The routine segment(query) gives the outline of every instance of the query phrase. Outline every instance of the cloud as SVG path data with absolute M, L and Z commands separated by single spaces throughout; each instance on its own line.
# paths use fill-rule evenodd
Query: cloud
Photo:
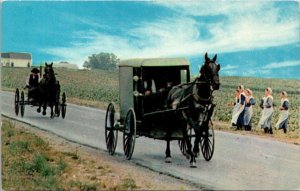
M 300 66 L 300 61 L 298 60 L 296 61 L 288 61 L 280 62 L 276 62 L 269 64 L 266 65 L 261 68 L 265 69 L 269 69 L 282 68 L 289 67 Z
M 237 76 L 241 73 L 239 73 L 235 70 L 231 71 L 223 71 L 221 70 L 222 75 L 227 76 Z
M 66 18 L 65 21 L 66 22 L 79 24 L 78 23 L 91 27 L 103 29 L 108 29 L 107 25 L 101 24 L 96 21 L 96 20 L 89 18 L 87 18 L 83 17 L 68 13 L 64 12 L 60 12 L 56 14 L 59 14 L 61 18 Z
M 233 65 L 227 64 L 229 65 L 222 66 L 222 70 L 225 71 L 223 70 L 227 71 L 225 70 L 230 70 L 238 68 L 238 66 L 237 65 Z
M 191 17 L 196 19 L 196 16 L 202 16 L 199 20 L 200 24 L 202 19 L 207 20 L 214 17 L 211 16 L 219 16 L 219 19 L 212 22 L 202 22 L 202 26 L 206 28 L 212 35 L 210 39 L 203 40 L 206 47 L 216 52 L 232 52 L 285 45 L 292 43 L 299 42 L 299 12 L 286 16 L 281 12 L 282 10 L 272 2 L 265 2 L 261 1 L 251 2 L 227 2 L 223 1 L 219 2 L 214 1 L 208 2 L 191 1 L 185 2 L 175 2 L 167 1 L 165 2 L 158 2 L 158 4 L 167 7 L 176 11 L 180 14 Z M 299 9 L 295 5 L 294 9 Z
M 81 65 L 86 58 L 91 54 L 101 52 L 113 52 L 122 59 L 137 57 L 159 57 L 182 56 L 190 56 L 202 54 L 206 52 L 223 53 L 244 51 L 285 45 L 299 42 L 299 13 L 285 16 L 281 14 L 281 9 L 272 2 L 265 1 L 249 2 L 218 2 L 185 1 L 181 2 L 175 1 L 169 1 L 165 2 L 157 2 L 156 4 L 164 7 L 173 12 L 172 16 L 140 22 L 136 21 L 134 27 L 120 29 L 125 33 L 119 34 L 113 34 L 105 33 L 105 30 L 111 27 L 98 24 L 95 20 L 91 20 L 74 16 L 72 18 L 91 27 L 85 31 L 77 31 L 73 33 L 75 41 L 68 47 L 55 47 L 44 49 L 45 52 L 58 56 L 63 60 L 68 60 Z M 215 16 L 219 16 L 223 19 L 214 20 L 210 20 Z M 83 38 L 85 43 L 80 42 Z M 154 4 L 152 2 L 144 4 Z
M 43 49 L 42 51 L 48 54 L 54 55 L 62 60 L 67 60 L 81 65 L 88 56 L 95 53 L 104 52 L 112 52 L 122 59 L 133 58 L 156 57 L 167 57 L 176 55 L 179 56 L 191 54 L 190 50 L 194 50 L 193 55 L 201 51 L 205 51 L 201 43 L 196 43 L 199 36 L 199 32 L 197 29 L 197 23 L 193 19 L 187 18 L 176 19 L 172 18 L 170 19 L 166 19 L 159 21 L 141 23 L 134 28 L 125 30 L 127 32 L 120 35 L 107 34 L 103 32 L 98 32 L 94 30 L 81 31 L 77 31 L 72 34 L 77 41 L 73 42 L 69 47 L 56 47 Z

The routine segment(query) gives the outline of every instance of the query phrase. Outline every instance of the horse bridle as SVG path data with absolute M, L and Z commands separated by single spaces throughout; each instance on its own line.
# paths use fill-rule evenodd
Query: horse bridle
M 208 102 L 206 101 L 211 101 L 213 97 L 212 96 L 213 91 L 214 91 L 213 87 L 213 83 L 212 81 L 213 77 L 215 74 L 213 73 L 212 77 L 208 77 L 206 73 L 204 72 L 200 74 L 204 76 L 205 81 L 195 82 L 201 77 L 196 78 L 193 83 L 197 85 L 200 84 L 208 84 L 210 88 L 210 96 L 207 98 L 203 98 L 199 96 L 197 91 L 196 90 L 195 85 L 192 86 L 194 86 L 193 89 L 193 97 L 195 100 L 195 101 L 199 102 L 203 101 Z M 204 65 L 202 65 L 201 70 L 206 66 Z

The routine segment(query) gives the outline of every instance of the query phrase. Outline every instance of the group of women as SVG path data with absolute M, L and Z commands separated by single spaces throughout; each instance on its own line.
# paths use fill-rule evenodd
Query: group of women
M 254 106 L 256 102 L 252 95 L 252 91 L 248 88 L 246 90 L 242 84 L 236 89 L 236 93 L 233 111 L 232 114 L 232 119 L 231 121 L 232 125 L 237 127 L 237 130 L 240 130 L 244 129 L 250 131 L 252 128 L 253 104 Z M 274 103 L 272 93 L 272 89 L 269 87 L 265 89 L 265 95 L 261 101 L 260 106 L 262 110 L 261 117 L 258 124 L 265 131 L 263 132 L 273 134 L 272 123 L 272 118 L 274 110 Z M 284 133 L 288 132 L 287 131 L 288 125 L 288 114 L 289 102 L 287 98 L 287 94 L 284 90 L 280 93 L 281 103 L 279 108 L 280 112 L 279 119 L 275 126 L 275 127 L 279 129 L 283 129 Z

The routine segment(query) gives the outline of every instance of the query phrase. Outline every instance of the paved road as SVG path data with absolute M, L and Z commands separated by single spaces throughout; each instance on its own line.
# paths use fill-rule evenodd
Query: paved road
M 254 137 L 221 132 L 216 132 L 215 135 L 216 142 L 215 153 L 211 162 L 206 162 L 201 155 L 197 162 L 198 168 L 195 169 L 189 168 L 189 163 L 180 152 L 176 141 L 172 141 L 171 148 L 173 159 L 173 163 L 169 164 L 164 163 L 165 142 L 157 140 L 141 137 L 136 140 L 136 145 L 131 162 L 151 169 L 160 172 L 189 181 L 204 189 L 244 189 L 291 190 L 300 189 L 300 147 L 298 146 Z M 67 139 L 86 145 L 100 149 L 106 150 L 104 138 L 104 125 L 105 111 L 96 109 L 69 104 L 67 110 L 67 115 L 64 120 L 60 118 L 51 119 L 38 114 L 35 107 L 26 106 L 25 114 L 24 118 L 15 116 L 13 106 L 13 94 L 5 92 L 1 93 L 2 114 L 9 116 L 54 133 Z M 119 134 L 119 140 L 115 157 L 124 157 L 122 146 L 122 134 Z

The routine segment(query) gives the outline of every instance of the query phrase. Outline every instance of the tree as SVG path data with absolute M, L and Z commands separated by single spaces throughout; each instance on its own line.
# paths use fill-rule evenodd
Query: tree
M 83 65 L 84 68 L 90 69 L 91 67 L 90 63 L 87 61 L 85 61 Z
M 83 67 L 90 69 L 94 69 L 111 70 L 115 70 L 118 62 L 119 62 L 119 60 L 115 54 L 111 53 L 106 53 L 102 52 L 98 54 L 92 54 L 92 55 L 88 57 L 88 59 L 84 62 Z

